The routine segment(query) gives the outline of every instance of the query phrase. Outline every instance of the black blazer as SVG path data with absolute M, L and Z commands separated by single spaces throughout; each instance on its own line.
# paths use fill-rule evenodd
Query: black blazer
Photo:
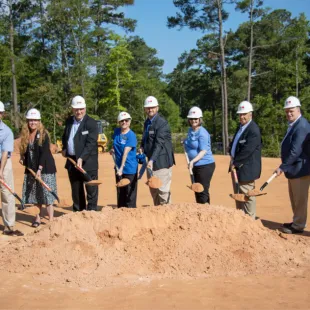
M 157 115 L 149 127 L 148 132 L 146 132 L 147 126 L 148 121 L 146 120 L 144 124 L 144 131 L 141 143 L 141 148 L 143 146 L 144 152 L 149 160 L 151 159 L 154 160 L 153 167 L 154 171 L 165 168 L 169 168 L 173 166 L 175 162 L 174 154 L 172 144 L 170 128 L 168 122 L 164 118 L 157 114 Z
M 50 150 L 50 143 L 49 138 L 47 132 L 45 138 L 43 141 L 41 147 L 39 144 L 40 133 L 37 133 L 34 142 L 34 160 L 35 164 L 34 167 L 36 171 L 35 172 L 38 170 L 39 165 L 43 167 L 42 169 L 42 173 L 45 174 L 51 174 L 56 173 L 56 167 L 54 159 L 52 154 Z M 29 143 L 26 150 L 27 151 L 23 154 L 24 158 L 23 164 L 27 167 L 31 168 L 31 161 L 29 149 Z M 25 169 L 25 173 L 31 173 L 26 169 Z
M 97 122 L 86 114 L 83 119 L 74 137 L 74 141 L 75 153 L 76 159 L 81 158 L 83 162 L 82 166 L 84 170 L 89 171 L 98 170 L 98 146 L 97 148 L 98 131 Z M 63 148 L 66 152 L 66 156 L 70 156 L 67 153 L 68 145 L 68 141 L 74 120 L 74 116 L 70 116 L 66 121 L 64 132 L 62 139 Z M 72 169 L 72 164 L 67 160 L 65 167 L 67 169 Z
M 292 127 L 289 132 L 285 137 L 282 143 L 281 148 L 281 157 L 282 163 L 280 167 L 284 172 L 286 177 L 289 179 L 299 178 L 305 176 L 310 175 L 310 160 L 308 150 L 310 143 L 310 126 L 308 122 L 304 117 L 300 117 Z
M 236 168 L 239 181 L 244 182 L 252 181 L 260 178 L 261 172 L 261 154 L 262 142 L 260 130 L 257 124 L 252 120 L 251 122 L 244 131 L 241 135 L 238 141 L 235 151 L 235 156 L 233 160 L 233 163 Z M 232 146 L 239 128 L 238 128 L 235 134 L 232 142 L 230 146 L 230 156 Z

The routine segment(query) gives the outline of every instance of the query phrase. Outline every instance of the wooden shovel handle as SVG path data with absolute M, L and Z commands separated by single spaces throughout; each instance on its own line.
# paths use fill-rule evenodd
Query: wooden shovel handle
M 77 165 L 76 160 L 75 162 L 72 158 L 68 157 L 67 158 L 75 167 L 77 169 L 84 174 L 86 174 L 86 171 L 82 168 Z
M 52 191 L 50 187 L 39 177 L 37 175 L 31 168 L 26 167 L 29 172 L 33 175 L 35 179 L 39 181 L 48 191 Z

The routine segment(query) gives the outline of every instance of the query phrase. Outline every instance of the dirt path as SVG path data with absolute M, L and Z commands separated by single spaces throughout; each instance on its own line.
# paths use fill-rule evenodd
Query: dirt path
M 140 181 L 138 191 L 138 210 L 114 210 L 116 193 L 114 182 L 112 160 L 108 154 L 100 155 L 100 168 L 99 175 L 103 182 L 99 192 L 100 213 L 90 215 L 72 214 L 70 210 L 71 200 L 70 186 L 64 166 L 64 159 L 56 154 L 58 193 L 62 203 L 56 208 L 56 216 L 67 215 L 60 217 L 51 225 L 41 225 L 35 234 L 30 226 L 36 209 L 32 207 L 23 212 L 18 210 L 16 228 L 27 234 L 23 238 L 0 236 L 0 273 L 1 279 L 0 292 L 1 298 L 0 309 L 186 309 L 309 309 L 310 259 L 310 234 L 307 230 L 303 236 L 283 236 L 276 231 L 282 222 L 291 221 L 286 179 L 282 176 L 267 187 L 268 194 L 257 199 L 257 215 L 262 221 L 253 221 L 234 209 L 234 202 L 228 195 L 231 191 L 231 181 L 227 171 L 229 159 L 224 156 L 216 156 L 216 170 L 211 185 L 211 206 L 202 208 L 194 203 L 194 195 L 186 186 L 189 182 L 185 160 L 182 155 L 177 155 L 177 165 L 173 171 L 172 194 L 173 205 L 164 209 L 144 208 L 152 203 L 145 181 Z M 279 159 L 263 159 L 263 174 L 258 186 L 267 180 L 279 163 Z M 17 162 L 17 156 L 13 156 L 16 192 L 21 193 L 23 178 L 23 168 Z M 81 266 L 74 263 L 80 259 Z

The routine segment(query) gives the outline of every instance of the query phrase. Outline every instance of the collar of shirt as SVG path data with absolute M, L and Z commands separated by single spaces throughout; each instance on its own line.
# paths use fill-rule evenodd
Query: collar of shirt
M 76 125 L 80 124 L 82 122 L 83 118 L 80 120 L 76 120 L 75 116 L 74 118 L 74 120 L 73 124 Z
M 303 115 L 300 115 L 294 122 L 290 123 L 288 123 L 288 127 L 290 128 L 294 126 L 293 125 L 298 121 L 296 120 L 300 120 L 298 119 Z
M 147 124 L 151 124 L 157 116 L 158 114 L 157 112 L 150 120 L 148 117 L 147 122 L 148 120 Z
M 248 123 L 242 126 L 240 126 L 241 132 L 242 132 L 247 128 L 250 123 L 251 123 L 252 119 L 248 122 Z

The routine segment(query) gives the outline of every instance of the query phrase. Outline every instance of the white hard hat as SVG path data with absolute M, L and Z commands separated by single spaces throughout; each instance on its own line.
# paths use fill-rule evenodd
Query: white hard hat
M 203 117 L 202 110 L 198 107 L 192 107 L 189 111 L 187 117 L 187 118 L 191 119 L 196 118 L 201 118 Z
M 294 96 L 292 96 L 288 97 L 285 101 L 284 105 L 284 109 L 292 108 L 296 107 L 300 107 L 301 106 L 300 102 L 298 98 Z
M 40 112 L 37 109 L 33 108 L 29 110 L 28 111 L 26 115 L 26 119 L 31 119 L 40 120 L 41 118 Z
M 0 101 L 0 112 L 4 112 L 5 110 L 3 102 Z
M 158 102 L 156 98 L 152 96 L 149 96 L 145 99 L 144 104 L 144 108 L 153 107 L 154 107 L 158 106 Z
M 237 114 L 241 114 L 246 113 L 253 112 L 253 107 L 251 103 L 247 101 L 242 101 L 238 106 Z
M 86 108 L 86 106 L 85 99 L 81 96 L 77 95 L 79 96 L 75 96 L 72 100 L 72 102 L 71 107 L 76 109 L 85 108 Z
M 117 118 L 117 122 L 119 122 L 125 119 L 132 119 L 129 113 L 125 112 L 120 112 Z

